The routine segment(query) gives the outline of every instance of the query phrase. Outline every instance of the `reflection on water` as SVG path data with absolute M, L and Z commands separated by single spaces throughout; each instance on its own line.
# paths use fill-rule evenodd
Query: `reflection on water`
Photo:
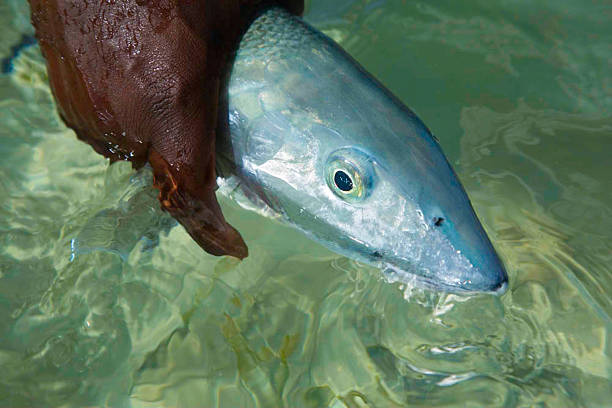
M 525 406 L 610 406 L 610 351 L 612 198 L 609 159 L 612 124 L 610 116 L 609 46 L 603 38 L 611 33 L 599 5 L 568 2 L 457 3 L 453 2 L 353 1 L 311 1 L 308 18 L 342 44 L 421 115 L 441 141 L 510 273 L 510 288 L 503 297 L 450 295 L 384 283 L 377 271 L 335 255 L 284 226 L 223 201 L 229 220 L 244 234 L 252 254 L 242 263 L 206 255 L 158 207 L 147 170 L 135 174 L 125 162 L 110 166 L 63 127 L 54 111 L 39 50 L 34 46 L 20 53 L 11 75 L 0 75 L 0 350 L 0 407 L 97 405 L 145 407 L 284 407 Z M 24 34 L 31 34 L 25 1 L 1 0 L 0 58 L 5 58 Z

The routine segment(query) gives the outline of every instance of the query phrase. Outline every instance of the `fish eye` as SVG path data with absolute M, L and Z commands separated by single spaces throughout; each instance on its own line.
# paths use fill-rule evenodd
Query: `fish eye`
M 326 167 L 326 177 L 327 185 L 334 194 L 345 201 L 350 202 L 359 202 L 366 198 L 370 191 L 372 186 L 372 168 L 371 161 L 364 153 L 348 148 L 335 151 L 328 159 Z

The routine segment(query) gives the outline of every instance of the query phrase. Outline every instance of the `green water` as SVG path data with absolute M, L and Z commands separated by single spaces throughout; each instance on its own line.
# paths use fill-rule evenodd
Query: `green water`
M 205 254 L 158 206 L 148 172 L 134 173 L 125 162 L 111 166 L 63 126 L 56 115 L 39 51 L 35 46 L 20 54 L 13 75 L 0 75 L 0 407 L 95 406 L 128 407 L 331 407 L 612 407 L 610 335 L 612 304 L 612 176 L 611 5 L 603 1 L 400 1 L 314 0 L 308 3 L 307 20 L 333 37 L 421 116 L 438 138 L 464 184 L 485 227 L 508 268 L 511 287 L 503 297 L 451 295 L 387 284 L 376 270 L 335 255 L 287 227 L 222 201 L 227 218 L 243 233 L 252 254 L 242 263 Z M 0 58 L 6 57 L 23 33 L 32 33 L 25 0 L 0 0 Z

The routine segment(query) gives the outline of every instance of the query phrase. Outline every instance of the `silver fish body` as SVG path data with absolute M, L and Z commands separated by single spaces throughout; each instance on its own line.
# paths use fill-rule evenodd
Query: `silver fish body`
M 221 172 L 227 175 L 229 167 L 250 196 L 267 205 L 289 223 L 336 252 L 378 267 L 397 280 L 410 281 L 451 292 L 503 292 L 507 285 L 506 271 L 481 225 L 462 186 L 435 139 L 420 119 L 363 69 L 334 42 L 299 19 L 278 8 L 271 8 L 258 17 L 243 37 L 232 69 L 229 86 L 230 140 L 219 141 L 218 154 Z

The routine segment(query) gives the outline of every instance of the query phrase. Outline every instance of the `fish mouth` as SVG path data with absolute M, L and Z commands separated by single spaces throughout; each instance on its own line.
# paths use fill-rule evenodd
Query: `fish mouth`
M 501 261 L 498 267 L 488 273 L 481 269 L 474 268 L 470 277 L 466 278 L 455 276 L 447 271 L 428 271 L 424 274 L 420 269 L 402 261 L 399 267 L 397 262 L 392 262 L 381 260 L 381 255 L 371 255 L 373 263 L 377 263 L 377 267 L 381 270 L 385 279 L 390 283 L 398 282 L 409 285 L 424 288 L 429 290 L 468 295 L 475 294 L 490 294 L 500 296 L 504 294 L 508 288 L 508 279 L 506 271 Z
M 508 276 L 503 263 L 494 249 L 486 252 L 485 260 L 472 261 L 458 251 L 453 251 L 452 258 L 447 255 L 444 261 L 435 257 L 422 258 L 417 261 L 393 252 L 367 245 L 359 247 L 352 247 L 348 250 L 343 251 L 336 248 L 340 253 L 375 267 L 381 271 L 385 280 L 390 283 L 398 282 L 408 285 L 424 288 L 429 290 L 468 295 L 473 294 L 483 294 L 502 295 L 508 290 Z

